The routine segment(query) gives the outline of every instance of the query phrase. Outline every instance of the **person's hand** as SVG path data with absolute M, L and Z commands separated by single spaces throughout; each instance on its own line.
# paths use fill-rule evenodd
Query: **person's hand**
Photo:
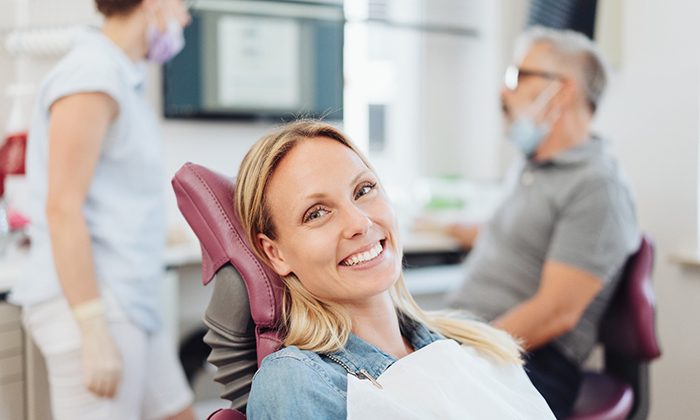
M 411 229 L 413 232 L 422 233 L 428 233 L 447 234 L 447 229 L 448 225 L 444 223 L 438 221 L 433 218 L 429 217 L 419 217 L 412 223 Z
M 122 374 L 122 360 L 114 340 L 111 335 L 105 317 L 105 311 L 101 299 L 96 299 L 77 305 L 73 309 L 73 313 L 81 332 L 82 340 L 82 361 L 84 384 L 88 390 L 99 397 L 112 398 L 116 395 Z
M 474 244 L 478 235 L 478 226 L 471 224 L 454 223 L 447 225 L 444 229 L 444 233 L 449 236 L 455 239 L 465 248 L 471 248 Z

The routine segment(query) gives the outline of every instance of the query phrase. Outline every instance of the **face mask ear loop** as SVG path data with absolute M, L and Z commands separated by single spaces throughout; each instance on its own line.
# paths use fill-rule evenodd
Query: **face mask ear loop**
M 552 81 L 537 97 L 524 113 L 534 120 L 537 121 L 536 117 L 556 94 L 561 90 L 556 81 Z M 552 125 L 561 115 L 561 110 L 557 110 L 554 112 L 550 111 L 549 115 L 545 115 L 539 123 L 540 124 Z

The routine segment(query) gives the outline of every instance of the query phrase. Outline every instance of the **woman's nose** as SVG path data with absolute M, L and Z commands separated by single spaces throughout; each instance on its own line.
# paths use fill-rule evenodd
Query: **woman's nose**
M 344 212 L 343 225 L 343 236 L 348 239 L 358 236 L 365 235 L 373 224 L 372 221 L 365 211 L 356 205 L 351 205 L 346 208 Z

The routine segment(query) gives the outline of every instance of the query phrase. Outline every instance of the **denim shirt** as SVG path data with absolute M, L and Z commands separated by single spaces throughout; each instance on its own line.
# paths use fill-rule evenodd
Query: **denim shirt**
M 346 419 L 347 379 L 348 369 L 355 373 L 363 369 L 374 378 L 378 377 L 398 359 L 352 334 L 345 345 L 341 350 L 329 355 L 323 355 L 311 351 L 301 350 L 294 346 L 284 348 L 267 356 L 254 376 L 247 406 L 247 416 L 248 420 L 267 419 L 300 418 L 308 420 Z M 424 325 L 407 318 L 401 318 L 401 333 L 410 343 L 416 351 L 444 337 L 427 329 Z

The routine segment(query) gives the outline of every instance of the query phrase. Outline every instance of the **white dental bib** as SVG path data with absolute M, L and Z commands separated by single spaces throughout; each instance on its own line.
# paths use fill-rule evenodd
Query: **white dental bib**
M 378 388 L 369 380 L 360 379 L 349 373 L 347 391 L 347 420 L 388 419 L 441 419 L 534 419 L 538 420 L 555 418 L 542 396 L 537 392 L 521 366 L 509 364 L 500 364 L 489 360 L 471 348 L 463 346 L 452 340 L 438 340 L 398 360 L 376 379 L 383 389 Z

